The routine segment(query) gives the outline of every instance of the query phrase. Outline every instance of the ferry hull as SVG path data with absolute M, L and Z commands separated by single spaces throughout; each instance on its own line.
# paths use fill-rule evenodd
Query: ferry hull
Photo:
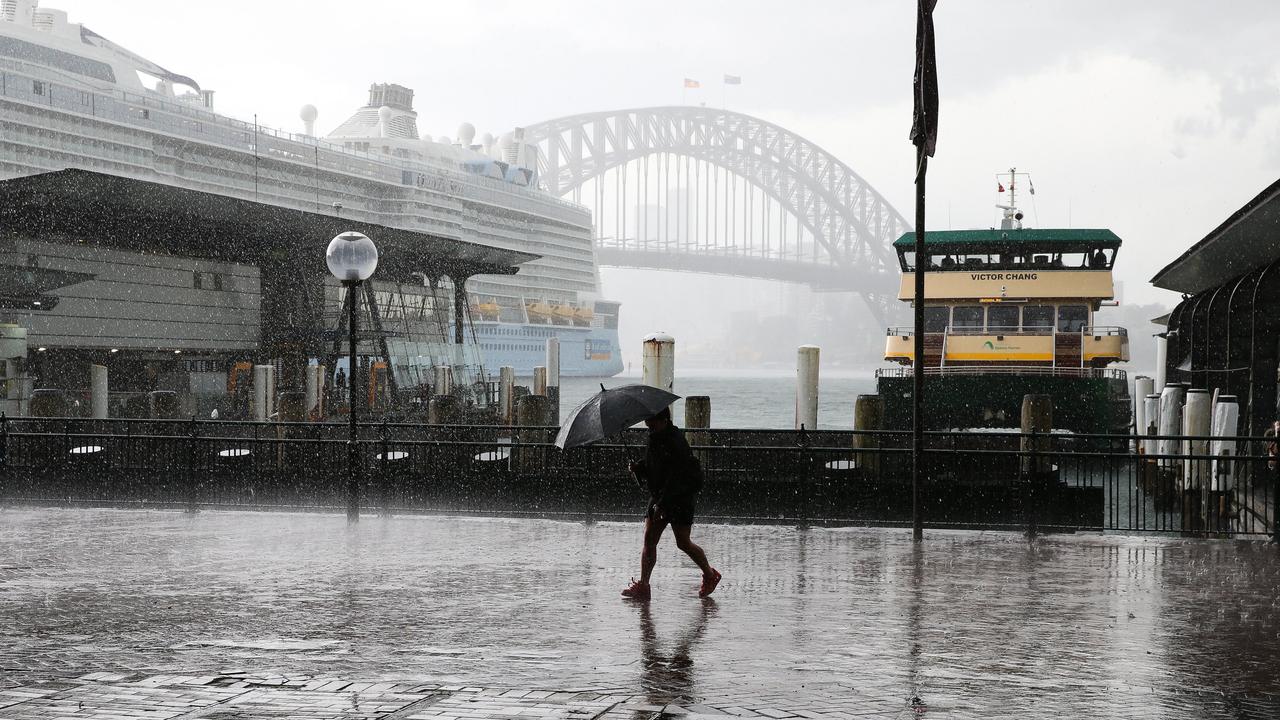
M 975 373 L 966 375 L 925 375 L 923 409 L 926 430 L 982 428 L 1019 429 L 1023 396 L 1029 394 L 1045 394 L 1053 398 L 1053 428 L 1079 433 L 1124 433 L 1128 432 L 1130 399 L 1124 377 L 1089 377 Z M 877 393 L 885 399 L 885 429 L 907 431 L 912 427 L 913 377 L 909 374 L 877 377 Z

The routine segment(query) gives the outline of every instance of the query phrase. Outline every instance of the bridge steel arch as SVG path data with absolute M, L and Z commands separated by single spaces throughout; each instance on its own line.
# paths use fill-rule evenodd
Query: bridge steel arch
M 775 124 L 740 113 L 705 107 L 668 106 L 617 110 L 562 117 L 525 128 L 525 141 L 538 144 L 540 181 L 554 194 L 567 197 L 586 183 L 601 179 L 605 173 L 654 154 L 667 153 L 710 163 L 742 178 L 768 195 L 809 231 L 823 252 L 816 258 L 810 283 L 823 288 L 860 291 L 881 316 L 897 287 L 897 267 L 890 243 L 910 229 L 908 222 L 864 179 L 843 162 L 814 143 Z M 646 267 L 666 267 L 671 264 L 637 257 L 632 261 Z M 790 279 L 796 268 L 779 265 L 780 279 Z M 688 269 L 707 273 L 710 264 L 704 259 Z M 724 263 L 726 275 L 740 273 L 739 263 Z M 750 275 L 761 276 L 759 268 Z M 614 251 L 608 256 L 627 254 Z

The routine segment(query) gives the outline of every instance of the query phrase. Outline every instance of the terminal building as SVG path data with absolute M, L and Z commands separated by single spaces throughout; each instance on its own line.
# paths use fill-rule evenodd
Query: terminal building
M 366 288 L 378 309 L 361 297 L 362 322 L 357 351 L 387 396 L 416 369 L 409 358 L 429 358 L 430 364 L 465 366 L 478 362 L 474 340 L 462 336 L 468 311 L 465 284 L 470 277 L 512 275 L 537 255 L 316 212 L 293 209 L 166 184 L 70 168 L 0 181 L 0 410 L 12 416 L 27 414 L 33 396 L 57 394 L 55 414 L 88 415 L 91 364 L 107 368 L 113 417 L 146 414 L 138 403 L 157 390 L 174 393 L 180 414 L 243 414 L 244 408 L 229 407 L 226 398 L 249 381 L 253 365 L 272 366 L 272 397 L 283 390 L 301 390 L 306 366 L 326 363 L 331 372 L 345 352 L 344 289 L 326 270 L 325 249 L 332 237 L 349 230 L 372 237 L 380 251 L 378 270 Z
M 1183 382 L 1190 386 L 1237 397 L 1240 407 L 1240 435 L 1261 436 L 1280 415 L 1277 409 L 1277 379 L 1280 357 L 1280 180 L 1261 192 L 1151 279 L 1154 286 L 1182 293 L 1183 299 L 1169 315 L 1164 364 L 1158 371 L 1168 383 Z

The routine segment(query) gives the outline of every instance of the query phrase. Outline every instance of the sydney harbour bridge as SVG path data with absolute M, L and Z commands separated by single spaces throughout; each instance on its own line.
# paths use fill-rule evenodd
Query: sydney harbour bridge
M 777 125 L 744 114 L 705 107 L 673 106 L 617 110 L 562 117 L 525 128 L 525 140 L 539 145 L 541 182 L 553 193 L 590 207 L 595 219 L 598 263 L 605 266 L 707 273 L 802 283 L 819 290 L 860 293 L 878 321 L 897 311 L 898 270 L 891 243 L 911 228 L 903 216 L 848 165 L 808 140 Z

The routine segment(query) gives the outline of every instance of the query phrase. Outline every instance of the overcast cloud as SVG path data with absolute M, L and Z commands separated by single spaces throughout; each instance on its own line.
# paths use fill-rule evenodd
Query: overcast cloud
M 705 89 L 688 95 L 687 102 L 727 107 L 779 123 L 827 148 L 874 185 L 904 216 L 912 217 L 912 148 L 908 143 L 915 3 L 908 0 L 653 2 L 521 1 L 447 2 L 229 0 L 211 4 L 162 0 L 48 0 L 107 37 L 216 91 L 220 111 L 297 131 L 297 109 L 306 102 L 319 106 L 321 132 L 333 127 L 364 102 L 370 82 L 395 81 L 415 89 L 422 130 L 451 136 L 459 122 L 472 121 L 481 133 L 585 111 L 682 102 L 682 78 L 700 79 Z M 936 16 L 941 89 L 939 147 L 930 171 L 929 227 L 986 227 L 994 221 L 994 172 L 1016 165 L 1034 173 L 1037 195 L 1027 214 L 1035 226 L 1111 227 L 1127 242 L 1118 267 L 1129 300 L 1173 299 L 1145 285 L 1156 271 L 1276 178 L 1280 162 L 1280 69 L 1273 39 L 1280 35 L 1280 8 L 1264 0 L 1230 2 L 1061 0 L 1057 1 L 941 0 Z M 627 302 L 631 329 L 661 322 L 669 311 L 661 302 L 645 306 L 637 294 L 651 274 L 606 270 L 607 293 Z M 674 331 L 699 332 L 714 312 L 682 320 Z M 719 79 L 725 72 L 744 77 L 725 99 Z

